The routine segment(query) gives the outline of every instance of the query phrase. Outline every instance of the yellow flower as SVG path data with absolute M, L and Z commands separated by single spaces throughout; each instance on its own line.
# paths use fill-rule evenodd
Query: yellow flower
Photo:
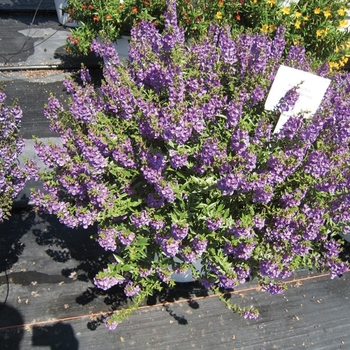
M 264 33 L 268 33 L 269 29 L 269 26 L 265 24 L 261 27 L 260 31 Z
M 259 0 L 253 0 L 253 2 L 255 5 L 258 1 Z
M 331 71 L 335 70 L 333 69 L 338 70 L 340 68 L 338 63 L 336 62 L 329 62 L 330 70 Z
M 341 58 L 341 62 L 343 66 L 345 66 L 349 59 L 349 57 L 344 56 Z
M 321 9 L 319 8 L 315 8 L 314 13 L 316 14 L 320 14 L 321 13 Z
M 269 27 L 269 31 L 272 32 L 274 32 L 276 30 L 276 26 L 274 25 L 270 25 Z
M 294 14 L 296 18 L 298 18 L 302 16 L 302 14 L 300 12 L 296 11 L 295 10 Z
M 284 7 L 286 8 L 282 8 L 281 11 L 282 14 L 286 15 L 290 14 L 290 8 L 288 7 Z
M 309 16 L 304 16 L 303 19 L 305 21 L 309 20 Z
M 319 28 L 316 32 L 316 38 L 322 37 L 324 30 L 320 29 Z
M 341 8 L 337 11 L 340 16 L 345 16 L 345 12 L 344 8 Z
M 348 25 L 348 21 L 346 20 L 341 20 L 339 23 L 339 27 L 337 28 L 342 28 L 347 26 Z
M 298 20 L 297 20 L 294 25 L 296 29 L 300 29 L 301 22 Z
M 276 4 L 276 0 L 266 0 L 267 3 L 270 4 L 271 8 L 272 7 Z
M 331 17 L 331 11 L 330 10 L 327 10 L 323 11 L 323 13 L 325 17 L 326 18 Z
M 223 16 L 222 13 L 223 12 L 218 11 L 216 14 L 216 18 L 220 20 L 221 20 Z

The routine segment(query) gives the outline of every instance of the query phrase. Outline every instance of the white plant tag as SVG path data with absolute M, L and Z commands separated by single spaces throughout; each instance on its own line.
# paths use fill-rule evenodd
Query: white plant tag
M 321 103 L 325 93 L 331 81 L 330 79 L 321 77 L 314 74 L 293 68 L 281 65 L 278 70 L 265 104 L 265 110 L 274 110 L 279 102 L 290 89 L 299 85 L 298 91 L 299 97 L 293 109 L 287 112 L 282 112 L 275 128 L 274 133 L 279 132 L 282 127 L 288 120 L 291 115 L 295 115 L 302 113 L 305 118 L 312 116 L 316 111 Z

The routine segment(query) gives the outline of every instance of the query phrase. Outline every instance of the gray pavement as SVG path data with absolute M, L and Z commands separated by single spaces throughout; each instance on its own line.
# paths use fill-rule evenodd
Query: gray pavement
M 34 11 L 43 12 L 55 12 L 54 0 L 1 0 L 0 7 L 0 12 L 36 12 Z

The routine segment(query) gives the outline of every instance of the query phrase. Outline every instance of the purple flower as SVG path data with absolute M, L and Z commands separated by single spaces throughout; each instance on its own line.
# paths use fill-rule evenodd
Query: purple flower
M 134 286 L 133 282 L 129 281 L 124 288 L 124 292 L 127 297 L 132 297 L 139 293 L 141 289 L 139 285 Z
M 157 192 L 159 195 L 160 196 L 170 203 L 175 201 L 176 197 L 174 193 L 174 192 L 169 184 L 168 184 L 164 186 L 160 185 L 155 186 L 155 188 Z
M 305 172 L 310 173 L 313 177 L 318 178 L 327 174 L 327 173 L 331 168 L 331 166 L 328 158 L 324 153 L 324 152 L 317 151 L 315 150 L 309 154 L 306 166 L 305 167 Z
M 238 282 L 236 278 L 230 278 L 224 275 L 220 275 L 219 278 L 219 286 L 225 289 L 234 289 L 238 284 Z
M 273 193 L 272 189 L 266 186 L 263 188 L 259 188 L 254 191 L 253 196 L 253 201 L 254 203 L 261 202 L 267 204 L 272 200 L 274 194 Z
M 170 162 L 171 166 L 175 169 L 180 168 L 187 165 L 187 159 L 188 159 L 187 155 L 183 154 L 185 155 L 180 154 L 177 152 L 173 150 L 170 150 L 169 153 L 170 158 Z
M 111 317 L 107 317 L 104 321 L 105 326 L 110 330 L 115 330 L 117 327 L 119 323 L 115 321 L 113 321 L 112 322 Z
M 242 179 L 242 175 L 240 174 L 236 174 L 230 173 L 223 178 L 218 181 L 217 184 L 218 187 L 221 191 L 223 195 L 232 195 L 238 188 Z
M 98 238 L 98 242 L 102 248 L 103 248 L 108 251 L 108 250 L 115 251 L 117 248 L 115 238 L 116 240 L 117 230 L 113 228 L 108 228 L 110 229 L 99 229 L 98 232 L 99 237 Z
M 162 241 L 161 246 L 163 251 L 167 257 L 174 257 L 179 251 L 180 241 L 172 238 L 169 238 Z
M 137 228 L 141 228 L 142 226 L 146 226 L 150 223 L 150 219 L 149 218 L 146 210 L 142 210 L 138 215 L 133 214 L 131 217 L 131 221 L 133 225 Z
M 241 242 L 234 246 L 230 243 L 226 242 L 224 249 L 225 254 L 230 255 L 232 255 L 239 259 L 248 260 L 250 259 L 255 247 L 257 243 L 256 242 L 250 243 L 245 243 Z
M 110 277 L 106 275 L 102 277 L 101 278 L 98 274 L 94 279 L 94 284 L 99 288 L 105 290 L 107 290 L 116 285 L 124 283 L 124 279 L 120 279 L 116 277 Z
M 139 268 L 140 273 L 140 277 L 142 277 L 142 278 L 150 276 L 153 272 L 153 269 L 151 268 L 147 269 L 143 268 Z
M 149 223 L 150 228 L 151 228 L 158 231 L 161 230 L 164 226 L 165 225 L 163 221 L 161 220 L 151 220 Z
M 278 105 L 278 107 L 282 113 L 283 112 L 289 111 L 293 109 L 299 97 L 299 94 L 296 87 L 291 88 L 293 89 L 288 90 L 284 97 L 281 100 Z
M 164 282 L 166 283 L 167 282 L 171 279 L 172 271 L 169 267 L 167 268 L 157 268 L 157 274 L 160 279 Z
M 135 233 L 131 232 L 127 230 L 123 230 L 125 231 L 118 231 L 118 240 L 125 246 L 129 246 L 134 241 L 135 237 Z
M 260 102 L 265 98 L 265 92 L 261 86 L 259 85 L 256 87 L 255 87 L 251 94 L 251 100 L 253 105 L 255 105 Z
M 151 208 L 160 208 L 164 205 L 165 201 L 165 199 L 157 194 L 149 193 L 145 201 L 147 205 Z
M 278 267 L 276 263 L 270 261 L 264 260 L 262 262 L 261 260 L 259 267 L 261 276 L 265 277 L 276 278 L 280 277 L 281 273 L 281 269 Z
M 283 293 L 285 289 L 283 285 L 276 283 L 270 282 L 270 283 L 263 285 L 261 290 L 269 293 L 273 295 L 280 294 L 282 294 Z
M 205 289 L 210 289 L 213 285 L 214 284 L 207 279 L 204 278 L 200 280 L 200 281 L 202 285 Z
M 173 224 L 171 226 L 171 233 L 173 238 L 177 240 L 183 240 L 188 235 L 189 229 L 189 225 L 187 224 L 183 225 Z
M 221 229 L 222 223 L 222 219 L 213 220 L 209 219 L 208 220 L 207 218 L 206 223 L 208 230 L 213 231 L 215 231 L 219 229 L 220 227 Z
M 183 259 L 185 263 L 195 263 L 197 259 L 196 254 L 195 252 L 190 249 L 192 248 L 185 246 L 187 247 L 182 248 L 181 256 Z
M 254 320 L 259 318 L 259 313 L 256 311 L 245 311 L 243 317 L 246 319 L 252 319 Z
M 207 247 L 208 243 L 209 242 L 205 239 L 201 238 L 197 236 L 196 236 L 193 241 L 192 244 L 194 250 L 198 256 L 201 256 L 205 251 Z

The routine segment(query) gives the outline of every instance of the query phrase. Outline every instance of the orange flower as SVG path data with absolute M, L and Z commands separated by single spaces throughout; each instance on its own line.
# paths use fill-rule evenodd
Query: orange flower
M 146 0 L 145 2 L 144 0 L 144 4 L 147 6 L 151 5 L 150 4 L 150 2 Z
M 122 4 L 117 8 L 120 10 L 122 10 L 124 8 L 124 4 Z
M 112 18 L 113 17 L 109 14 L 108 14 L 104 17 L 108 20 L 111 20 Z
M 70 15 L 74 14 L 75 10 L 71 8 L 68 10 L 68 12 Z
M 97 15 L 96 14 L 93 18 L 94 21 L 99 21 L 100 19 L 101 18 Z
M 139 12 L 138 11 L 137 7 L 133 6 L 135 7 L 132 7 L 131 12 L 135 14 Z
M 236 10 L 236 18 L 239 22 L 241 19 L 241 17 L 238 10 Z
M 220 0 L 218 3 L 219 6 L 223 6 L 224 5 L 224 1 Z

